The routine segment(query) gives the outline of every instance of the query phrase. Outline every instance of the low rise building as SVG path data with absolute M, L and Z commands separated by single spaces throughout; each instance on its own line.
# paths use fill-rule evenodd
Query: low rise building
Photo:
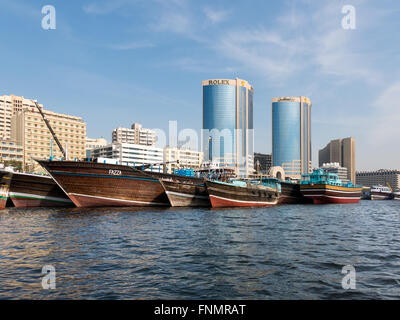
M 348 179 L 348 172 L 347 168 L 343 167 L 341 167 L 339 163 L 335 162 L 333 163 L 324 163 L 321 168 L 330 173 L 333 173 L 338 175 L 342 182 L 343 183 L 347 183 L 351 180 Z
M 163 149 L 158 147 L 134 144 L 122 143 L 112 143 L 105 146 L 97 148 L 91 150 L 91 158 L 103 158 L 114 159 L 118 161 L 118 164 L 138 167 L 147 165 L 152 166 L 152 170 L 163 170 L 162 165 L 164 156 Z
M 183 149 L 174 147 L 164 147 L 164 160 L 167 164 L 164 165 L 164 171 L 168 173 L 172 173 L 173 169 L 186 168 L 190 169 L 199 170 L 202 164 L 203 158 L 203 152 L 195 151 L 187 149 Z
M 124 128 L 122 127 L 114 129 L 112 133 L 112 143 L 122 143 L 135 144 L 140 145 L 155 146 L 156 142 L 156 132 L 153 130 L 142 128 L 142 125 L 139 123 L 135 123 L 129 128 Z
M 19 145 L 14 142 L 10 140 L 0 140 L 0 162 L 2 163 L 10 161 L 17 161 L 23 163 L 23 159 L 24 155 L 23 146 Z
M 356 173 L 356 178 L 357 184 L 362 185 L 366 187 L 370 187 L 378 185 L 389 185 L 394 190 L 400 190 L 400 170 L 393 170 L 382 169 L 375 171 L 360 171 Z
M 86 138 L 86 157 L 89 158 L 91 157 L 91 150 L 102 147 L 106 146 L 108 143 L 106 139 L 102 138 Z

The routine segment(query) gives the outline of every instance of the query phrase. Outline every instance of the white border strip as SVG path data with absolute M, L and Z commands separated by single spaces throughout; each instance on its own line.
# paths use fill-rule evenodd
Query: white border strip
M 209 197 L 205 196 L 192 195 L 188 194 L 181 193 L 170 191 L 166 191 L 165 190 L 166 194 L 170 195 L 169 194 L 182 197 L 191 198 L 205 199 L 209 199 Z
M 324 197 L 338 199 L 360 199 L 360 196 L 352 197 L 348 196 L 350 197 L 341 197 L 333 196 L 329 196 L 325 194 L 320 194 L 306 195 L 306 194 L 303 196 L 307 197 L 311 197 L 309 198 L 316 197 Z
M 9 192 L 9 196 L 12 197 L 25 197 L 37 199 L 55 201 L 68 203 L 72 203 L 73 202 L 69 199 L 54 197 L 37 195 L 35 194 L 22 193 L 16 192 Z
M 160 205 L 164 206 L 168 206 L 170 205 L 166 203 L 148 202 L 138 201 L 121 199 L 104 197 L 100 196 L 96 196 L 80 194 L 76 193 L 69 193 L 69 195 L 72 195 L 84 197 L 94 198 L 106 200 L 114 201 L 131 203 L 142 204 Z
M 358 191 L 345 191 L 333 189 L 301 189 L 301 192 L 309 192 L 320 191 L 318 192 L 322 191 L 329 192 L 346 193 L 360 193 L 361 191 L 362 190 Z
M 258 204 L 274 205 L 278 203 L 278 200 L 277 200 L 273 202 L 252 201 L 248 201 L 238 200 L 230 199 L 218 196 L 212 195 L 210 195 L 210 199 L 212 197 L 223 200 L 233 202 L 241 203 Z

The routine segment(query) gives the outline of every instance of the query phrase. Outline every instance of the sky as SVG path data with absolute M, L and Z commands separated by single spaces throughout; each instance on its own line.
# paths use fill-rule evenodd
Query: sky
M 245 1 L 225 0 L 201 1 L 179 0 L 29 0 L 0 0 L 0 95 L 14 94 L 37 100 L 52 111 L 80 116 L 87 122 L 87 135 L 93 138 L 104 137 L 110 142 L 112 129 L 120 126 L 129 127 L 134 122 L 140 122 L 144 127 L 168 130 L 168 121 L 178 121 L 178 131 L 187 128 L 201 130 L 202 100 L 202 80 L 218 78 L 231 79 L 238 77 L 249 81 L 254 88 L 255 152 L 271 153 L 271 98 L 283 96 L 308 96 L 312 102 L 312 137 L 313 165 L 318 166 L 318 151 L 332 139 L 353 136 L 356 140 L 356 170 L 389 169 L 400 169 L 400 2 L 396 0 L 283 0 L 278 1 L 254 0 Z M 56 9 L 56 29 L 42 29 L 42 7 L 50 4 Z M 348 13 L 341 10 L 346 4 L 355 8 L 355 29 L 343 29 L 342 21 Z

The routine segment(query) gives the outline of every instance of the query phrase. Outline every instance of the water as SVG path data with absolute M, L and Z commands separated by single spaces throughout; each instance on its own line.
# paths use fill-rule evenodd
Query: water
M 309 205 L 279 206 L 274 208 L 221 210 L 201 209 L 134 209 L 130 208 L 102 209 L 6 209 L 0 213 L 0 299 L 400 299 L 400 201 L 362 201 L 356 205 Z M 56 290 L 42 290 L 42 268 L 45 264 L 56 267 Z M 347 291 L 342 288 L 342 268 L 346 265 L 353 265 L 356 270 L 356 289 Z

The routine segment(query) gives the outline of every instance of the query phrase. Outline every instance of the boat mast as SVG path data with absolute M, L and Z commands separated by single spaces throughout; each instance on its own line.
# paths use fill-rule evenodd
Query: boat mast
M 66 160 L 66 153 L 60 142 L 50 124 L 48 120 L 43 112 L 36 101 L 32 100 L 36 106 L 44 121 L 49 130 L 57 144 L 62 154 L 64 159 Z

